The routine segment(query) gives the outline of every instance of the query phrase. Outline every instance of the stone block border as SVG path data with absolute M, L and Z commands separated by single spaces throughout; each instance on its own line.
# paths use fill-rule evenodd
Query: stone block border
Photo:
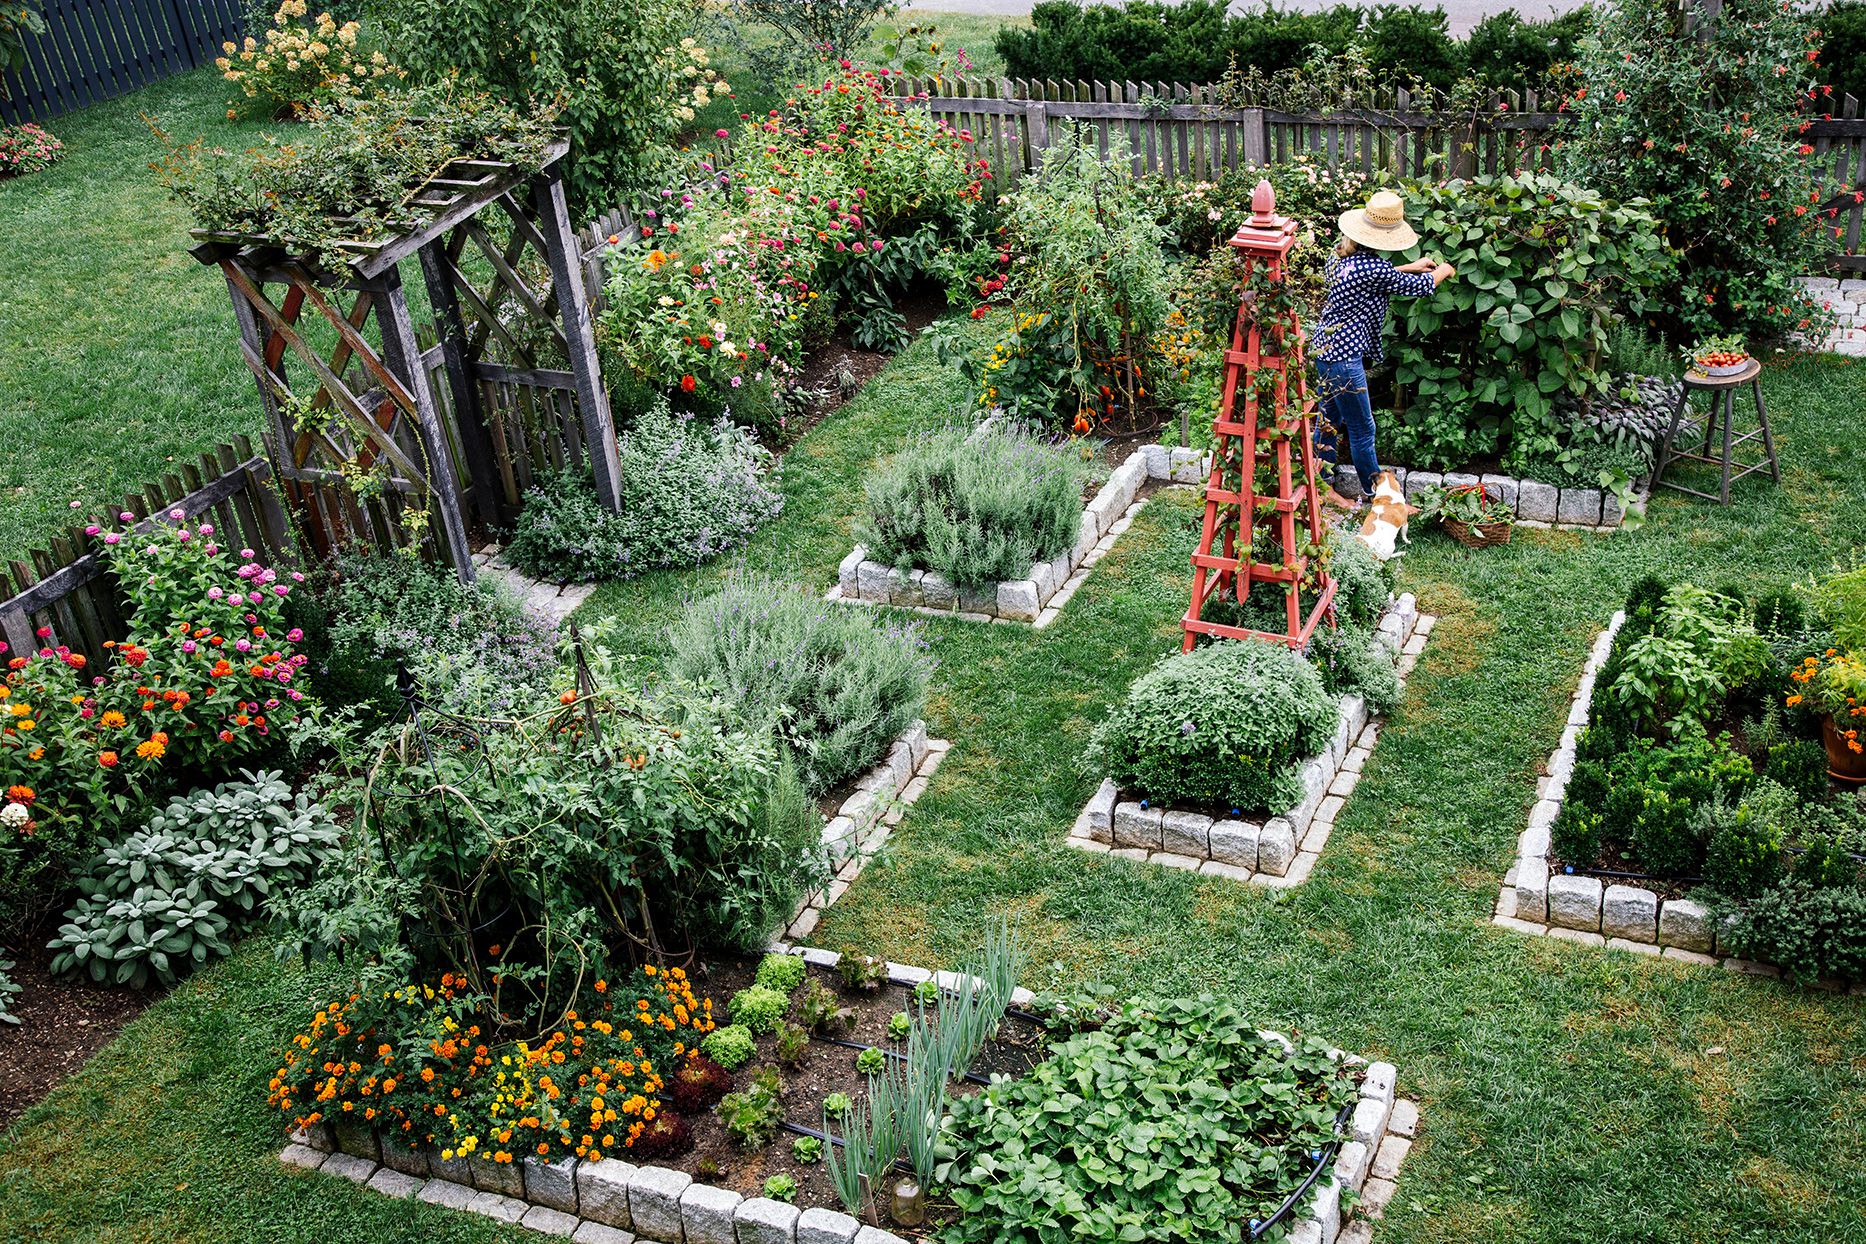
M 696 1182 L 686 1172 L 655 1165 L 636 1165 L 615 1157 L 592 1163 L 569 1157 L 549 1164 L 532 1157 L 507 1166 L 480 1159 L 452 1160 L 383 1143 L 371 1128 L 318 1125 L 295 1132 L 279 1156 L 286 1165 L 349 1179 L 383 1194 L 471 1212 L 583 1244 L 847 1244 L 909 1244 L 900 1237 L 837 1211 L 796 1206 Z M 1418 1103 L 1396 1096 L 1396 1068 L 1337 1051 L 1332 1052 L 1366 1068 L 1359 1098 L 1331 1168 L 1316 1183 L 1317 1193 L 1286 1237 L 1290 1244 L 1366 1244 L 1396 1189 L 1399 1169 L 1417 1134 Z M 910 986 L 929 979 L 952 991 L 977 984 L 962 975 L 888 963 L 890 982 Z M 771 944 L 771 952 L 796 954 L 815 965 L 832 969 L 841 959 L 837 953 L 779 943 Z M 1013 992 L 1013 1005 L 1029 1005 L 1034 995 L 1021 988 Z M 1358 1195 L 1358 1209 L 1346 1209 L 1342 1199 L 1349 1190 Z M 1264 1033 L 1288 1046 L 1287 1037 Z
M 1309 760 L 1303 771 L 1304 797 L 1292 811 L 1265 820 L 1219 819 L 1203 814 L 1120 801 L 1113 779 L 1105 779 L 1077 817 L 1065 843 L 1074 848 L 1286 889 L 1306 882 L 1326 843 L 1338 814 L 1353 790 L 1381 729 L 1360 696 L 1351 694 L 1340 697 L 1338 727 L 1328 749 Z M 1390 603 L 1376 625 L 1375 640 L 1393 651 L 1402 684 L 1415 665 L 1438 619 L 1419 613 L 1414 596 L 1404 593 Z
M 1535 480 L 1494 474 L 1442 473 L 1395 467 L 1391 469 L 1410 503 L 1429 488 L 1484 485 L 1488 493 L 1514 510 L 1519 526 L 1604 531 L 1619 528 L 1626 516 L 1620 500 L 1608 489 L 1563 487 Z M 1631 508 L 1642 514 L 1650 494 L 1649 482 L 1643 482 L 1632 498 Z
M 1032 564 L 1025 577 L 975 589 L 960 588 L 936 572 L 900 569 L 867 559 L 865 547 L 857 545 L 838 567 L 838 583 L 825 594 L 828 600 L 906 608 L 931 616 L 1028 624 L 1044 629 L 1053 622 L 1095 565 L 1132 522 L 1144 502 L 1137 497 L 1146 482 L 1157 480 L 1173 485 L 1198 486 L 1209 472 L 1201 451 L 1150 444 L 1136 449 L 1111 475 L 1083 513 L 1077 545 L 1050 561 Z
M 882 761 L 862 777 L 822 830 L 822 843 L 833 878 L 799 905 L 784 933 L 789 938 L 800 940 L 812 933 L 823 911 L 839 899 L 884 844 L 909 807 L 920 797 L 951 746 L 949 741 L 929 738 L 924 722 L 916 721 L 890 746 Z
M 1493 924 L 1517 932 L 1724 969 L 1746 975 L 1780 978 L 1779 967 L 1729 955 L 1710 911 L 1702 903 L 1682 898 L 1663 898 L 1650 888 L 1596 877 L 1551 873 L 1548 861 L 1552 828 L 1559 814 L 1576 759 L 1576 741 L 1588 722 L 1597 678 L 1626 614 L 1618 611 L 1595 641 L 1576 688 L 1560 743 L 1549 759 L 1526 828 L 1518 838 L 1518 856 L 1506 875 L 1492 916 Z M 1866 984 L 1854 989 L 1866 994 Z
M 1866 356 L 1866 279 L 1853 277 L 1803 276 L 1796 279 L 1806 293 L 1835 313 L 1837 322 L 1825 340 L 1808 343 L 1811 347 L 1856 357 Z

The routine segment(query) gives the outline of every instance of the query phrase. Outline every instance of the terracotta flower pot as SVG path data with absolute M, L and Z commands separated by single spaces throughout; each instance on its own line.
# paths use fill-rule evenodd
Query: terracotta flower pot
M 1866 737 L 1856 740 L 1863 750 L 1854 750 L 1849 741 L 1836 726 L 1829 716 L 1822 723 L 1823 740 L 1828 760 L 1828 775 L 1839 781 L 1849 783 L 1866 783 Z M 1866 729 L 1859 734 L 1866 736 Z

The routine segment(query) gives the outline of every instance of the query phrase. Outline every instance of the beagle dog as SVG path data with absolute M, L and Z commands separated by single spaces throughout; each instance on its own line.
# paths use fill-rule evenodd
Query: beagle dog
M 1382 472 L 1376 479 L 1370 502 L 1357 534 L 1380 561 L 1388 561 L 1400 555 L 1397 545 L 1402 540 L 1409 542 L 1408 522 L 1411 516 L 1418 512 L 1417 508 L 1406 503 L 1402 489 L 1392 472 Z

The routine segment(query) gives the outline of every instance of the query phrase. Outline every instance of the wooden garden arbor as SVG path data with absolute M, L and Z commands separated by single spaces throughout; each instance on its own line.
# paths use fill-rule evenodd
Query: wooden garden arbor
M 536 171 L 501 161 L 456 158 L 420 187 L 404 232 L 389 238 L 339 242 L 323 263 L 313 263 L 275 237 L 196 231 L 195 258 L 221 268 L 229 289 L 244 359 L 256 378 L 277 476 L 314 545 L 324 552 L 355 538 L 394 547 L 424 538 L 423 524 L 408 522 L 411 498 L 429 515 L 424 534 L 464 580 L 474 577 L 468 507 L 485 526 L 510 520 L 499 470 L 505 447 L 484 394 L 514 384 L 569 391 L 580 419 L 580 434 L 561 438 L 571 457 L 588 457 L 598 497 L 611 509 L 619 509 L 619 466 L 612 417 L 597 358 L 589 304 L 558 165 L 568 144 L 553 142 Z M 399 264 L 417 257 L 437 340 L 420 346 Z M 493 227 L 502 219 L 510 228 L 502 241 Z

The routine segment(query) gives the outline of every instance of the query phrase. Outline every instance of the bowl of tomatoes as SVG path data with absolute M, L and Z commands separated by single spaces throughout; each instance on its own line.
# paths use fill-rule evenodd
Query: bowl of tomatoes
M 1691 369 L 1699 375 L 1715 378 L 1732 376 L 1742 372 L 1750 365 L 1751 357 L 1739 337 L 1716 337 L 1699 342 L 1690 352 Z

